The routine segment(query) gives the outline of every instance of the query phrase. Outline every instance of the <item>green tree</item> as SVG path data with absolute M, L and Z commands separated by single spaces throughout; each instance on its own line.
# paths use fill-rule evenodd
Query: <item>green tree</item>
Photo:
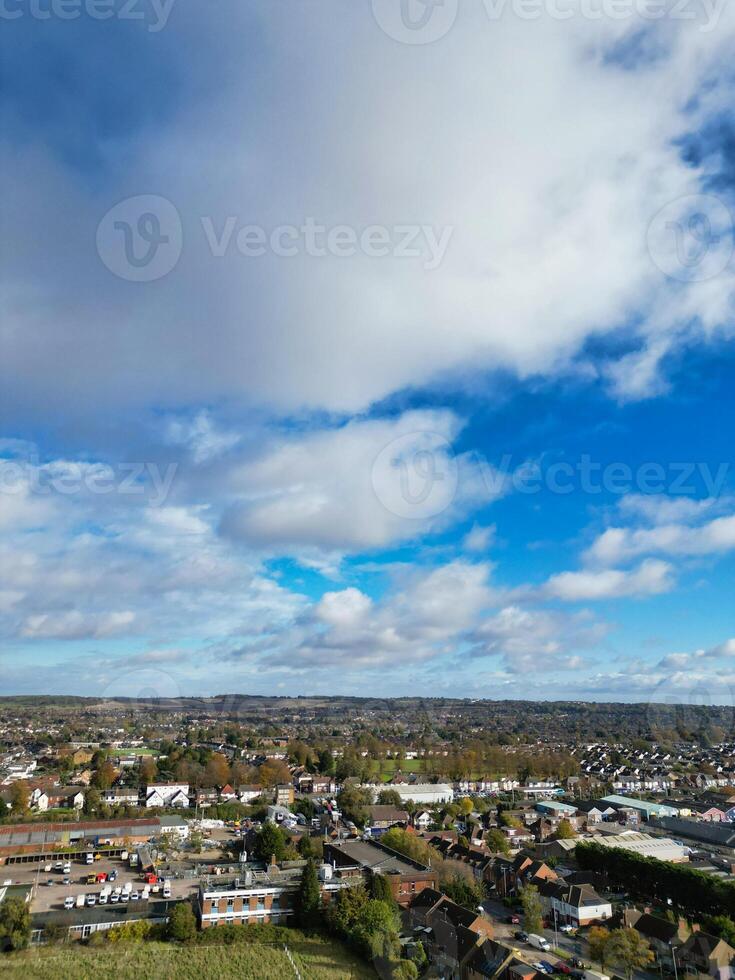
M 398 916 L 396 910 L 384 901 L 369 899 L 359 911 L 352 933 L 352 939 L 365 955 L 374 958 L 385 958 L 392 959 L 398 952 Z
M 654 955 L 646 939 L 633 928 L 622 928 L 614 930 L 611 934 L 609 950 L 611 959 L 623 967 L 629 980 L 631 979 L 635 971 L 643 969 L 654 960 Z
M 556 832 L 557 839 L 562 840 L 567 840 L 576 838 L 577 835 L 569 820 L 567 818 L 563 818 L 560 822 Z
M 394 789 L 387 789 L 379 791 L 377 799 L 377 803 L 381 805 L 390 805 L 398 807 L 402 807 L 402 800 L 400 794 Z
M 282 861 L 285 855 L 286 847 L 286 836 L 282 829 L 271 822 L 266 822 L 257 834 L 253 850 L 256 859 L 265 863 L 269 863 L 275 854 L 276 861 Z
M 321 901 L 319 883 L 315 863 L 312 859 L 308 859 L 303 871 L 297 898 L 297 910 L 300 925 L 307 929 L 317 928 L 320 923 L 322 905 Z
M 92 815 L 98 810 L 101 805 L 101 795 L 98 789 L 90 786 L 85 793 L 83 808 L 83 812 L 88 815 Z
M 180 902 L 174 908 L 168 921 L 168 927 L 167 931 L 169 939 L 172 939 L 179 943 L 188 943 L 197 935 L 197 921 L 194 915 L 194 911 L 188 902 Z
M 402 960 L 393 967 L 392 976 L 392 980 L 417 980 L 419 974 L 419 970 L 416 963 L 410 960 Z
M 30 910 L 26 902 L 21 899 L 12 897 L 5 900 L 0 906 L 0 949 L 7 951 L 24 949 L 29 945 L 31 932 L 31 919 Z
M 601 968 L 604 973 L 606 963 L 610 956 L 610 950 L 611 934 L 609 930 L 603 927 L 597 926 L 592 926 L 589 931 L 588 938 L 590 958 L 594 961 L 599 962 Z
M 524 927 L 527 933 L 539 933 L 542 928 L 542 906 L 537 886 L 532 885 L 528 885 L 521 890 L 520 896 L 524 914 Z
M 489 830 L 486 836 L 486 844 L 492 851 L 504 854 L 508 854 L 510 850 L 508 839 L 500 830 L 494 828 Z
M 385 874 L 376 873 L 372 875 L 370 892 L 373 899 L 384 901 L 391 906 L 395 906 L 395 901 L 388 878 Z
M 368 894 L 363 884 L 359 883 L 338 891 L 337 896 L 327 905 L 326 919 L 330 929 L 344 938 L 350 938 L 357 921 L 359 914 L 368 901 Z

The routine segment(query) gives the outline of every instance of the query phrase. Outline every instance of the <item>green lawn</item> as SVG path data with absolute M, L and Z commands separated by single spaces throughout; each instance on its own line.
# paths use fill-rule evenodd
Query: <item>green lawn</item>
M 139 945 L 112 944 L 97 948 L 90 948 L 77 945 L 42 949 L 1 957 L 0 962 L 3 976 L 9 980 L 28 978 L 35 980 L 56 980 L 60 977 L 73 977 L 77 980 L 97 980 L 101 976 L 113 976 L 118 980 L 138 980 L 146 976 L 175 977 L 179 980 L 222 980 L 248 978 L 260 980 L 290 980 L 295 974 L 283 949 L 275 946 L 236 944 L 225 946 L 196 946 L 180 947 L 165 943 L 150 942 Z M 339 944 L 324 939 L 296 939 L 288 948 L 304 980 L 375 980 L 376 975 L 372 969 Z

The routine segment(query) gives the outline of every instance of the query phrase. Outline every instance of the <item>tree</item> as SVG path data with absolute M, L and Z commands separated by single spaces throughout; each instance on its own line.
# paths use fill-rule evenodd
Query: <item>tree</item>
M 90 786 L 87 790 L 85 794 L 83 806 L 83 812 L 88 815 L 92 815 L 97 811 L 101 804 L 101 795 L 98 789 Z
M 327 906 L 326 919 L 330 929 L 345 938 L 349 938 L 354 928 L 361 910 L 368 901 L 367 892 L 362 882 L 349 887 L 341 889 Z
M 349 785 L 340 792 L 337 801 L 340 809 L 346 818 L 353 821 L 357 826 L 364 826 L 369 818 L 368 806 L 372 805 L 373 795 L 372 790 Z
M 381 805 L 389 805 L 398 807 L 402 806 L 402 800 L 400 794 L 394 789 L 387 789 L 379 791 L 377 799 L 377 803 Z
M 152 756 L 147 755 L 141 758 L 140 767 L 140 774 L 141 782 L 145 784 L 153 782 L 157 775 L 157 768 L 155 760 Z
M 275 759 L 269 759 L 258 768 L 258 780 L 259 785 L 265 788 L 272 788 L 280 784 L 291 783 L 291 774 L 289 769 L 285 762 Z
M 262 862 L 269 863 L 274 855 L 277 862 L 283 860 L 286 848 L 286 837 L 282 829 L 271 822 L 266 822 L 256 836 L 254 848 L 254 856 Z
M 370 892 L 372 899 L 383 901 L 392 906 L 396 904 L 390 885 L 388 878 L 385 874 L 377 873 L 372 875 Z
M 359 911 L 352 933 L 353 940 L 367 957 L 392 959 L 398 952 L 398 916 L 395 908 L 380 900 L 369 899 Z
M 192 908 L 189 902 L 184 901 L 177 904 L 172 911 L 169 920 L 167 930 L 168 937 L 174 941 L 183 942 L 191 941 L 196 935 L 197 931 L 197 925 L 195 916 Z
M 27 903 L 20 898 L 10 898 L 5 900 L 0 906 L 0 950 L 9 951 L 24 949 L 29 945 L 31 932 L 31 915 Z
M 307 929 L 317 928 L 320 922 L 322 908 L 319 884 L 315 862 L 310 857 L 304 868 L 297 897 L 297 909 L 300 925 Z
M 609 958 L 610 948 L 611 934 L 609 930 L 603 927 L 597 926 L 592 926 L 589 931 L 588 938 L 590 956 L 593 961 L 599 962 L 602 970 L 604 972 L 606 963 Z
M 520 896 L 524 914 L 524 927 L 526 932 L 531 933 L 537 933 L 541 931 L 542 927 L 542 908 L 538 888 L 533 885 L 528 885 L 521 890 Z
M 410 960 L 401 960 L 394 968 L 392 972 L 392 980 L 417 980 L 419 974 L 419 970 L 416 963 Z
M 474 807 L 473 801 L 468 797 L 463 797 L 459 802 L 460 813 L 464 815 L 469 815 L 473 811 Z
M 204 776 L 205 783 L 209 786 L 214 787 L 223 787 L 230 781 L 230 768 L 229 763 L 226 757 L 220 753 L 213 753 L 206 766 Z
M 577 835 L 569 820 L 567 818 L 563 818 L 559 823 L 556 834 L 557 839 L 562 840 L 567 840 L 576 838 Z
M 628 978 L 631 979 L 635 971 L 644 968 L 653 961 L 654 955 L 646 939 L 633 928 L 621 928 L 614 930 L 611 934 L 609 950 L 611 958 L 625 969 Z
M 105 759 L 100 766 L 95 772 L 92 779 L 92 785 L 100 790 L 105 790 L 110 789 L 117 775 L 117 771 L 112 763 L 109 759 Z
M 12 812 L 17 815 L 19 813 L 27 813 L 30 803 L 30 791 L 27 783 L 21 780 L 11 784 L 10 791 L 10 799 Z
M 384 845 L 420 863 L 428 866 L 435 862 L 438 855 L 428 842 L 412 833 L 397 827 L 393 827 L 382 836 L 381 841 Z
M 508 839 L 500 830 L 494 828 L 489 830 L 486 836 L 486 844 L 492 851 L 504 854 L 508 854 L 510 850 Z

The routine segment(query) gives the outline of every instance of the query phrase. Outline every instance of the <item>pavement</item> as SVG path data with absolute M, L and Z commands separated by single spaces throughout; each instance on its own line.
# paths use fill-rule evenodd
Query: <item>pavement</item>
M 105 887 L 105 883 L 90 885 L 86 884 L 87 875 L 91 873 L 110 872 L 114 868 L 117 872 L 117 881 L 110 883 L 112 887 L 123 886 L 129 881 L 132 885 L 132 889 L 141 892 L 144 886 L 143 876 L 139 870 L 130 868 L 127 863 L 117 859 L 104 859 L 91 865 L 76 861 L 71 862 L 71 872 L 68 876 L 71 880 L 71 885 L 67 886 L 63 884 L 64 875 L 62 871 L 43 872 L 43 865 L 11 865 L 0 869 L 0 878 L 4 881 L 12 878 L 13 884 L 31 884 L 35 886 L 33 902 L 31 907 L 33 912 L 44 912 L 53 909 L 63 909 L 66 896 L 76 897 L 80 894 L 94 894 L 99 897 L 100 891 Z M 185 898 L 198 888 L 195 879 L 173 879 L 171 883 L 172 891 L 172 898 Z M 53 880 L 53 885 L 47 885 L 47 880 Z M 163 897 L 160 892 L 155 898 Z

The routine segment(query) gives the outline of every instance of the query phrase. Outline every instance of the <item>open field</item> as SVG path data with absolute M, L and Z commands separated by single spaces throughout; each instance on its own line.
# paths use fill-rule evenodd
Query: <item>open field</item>
M 120 980 L 138 980 L 143 976 L 174 976 L 183 980 L 197 980 L 237 978 L 251 978 L 259 980 L 288 980 L 296 975 L 283 949 L 276 946 L 237 944 L 225 946 L 195 946 L 179 947 L 171 944 L 151 942 L 140 945 L 111 945 L 93 949 L 79 946 L 34 950 L 1 958 L 3 976 L 11 980 L 30 978 L 34 980 L 55 980 L 59 977 L 72 976 L 77 980 L 96 980 L 101 976 L 114 976 Z M 376 975 L 372 969 L 339 944 L 320 939 L 298 939 L 288 948 L 304 980 L 375 980 Z

